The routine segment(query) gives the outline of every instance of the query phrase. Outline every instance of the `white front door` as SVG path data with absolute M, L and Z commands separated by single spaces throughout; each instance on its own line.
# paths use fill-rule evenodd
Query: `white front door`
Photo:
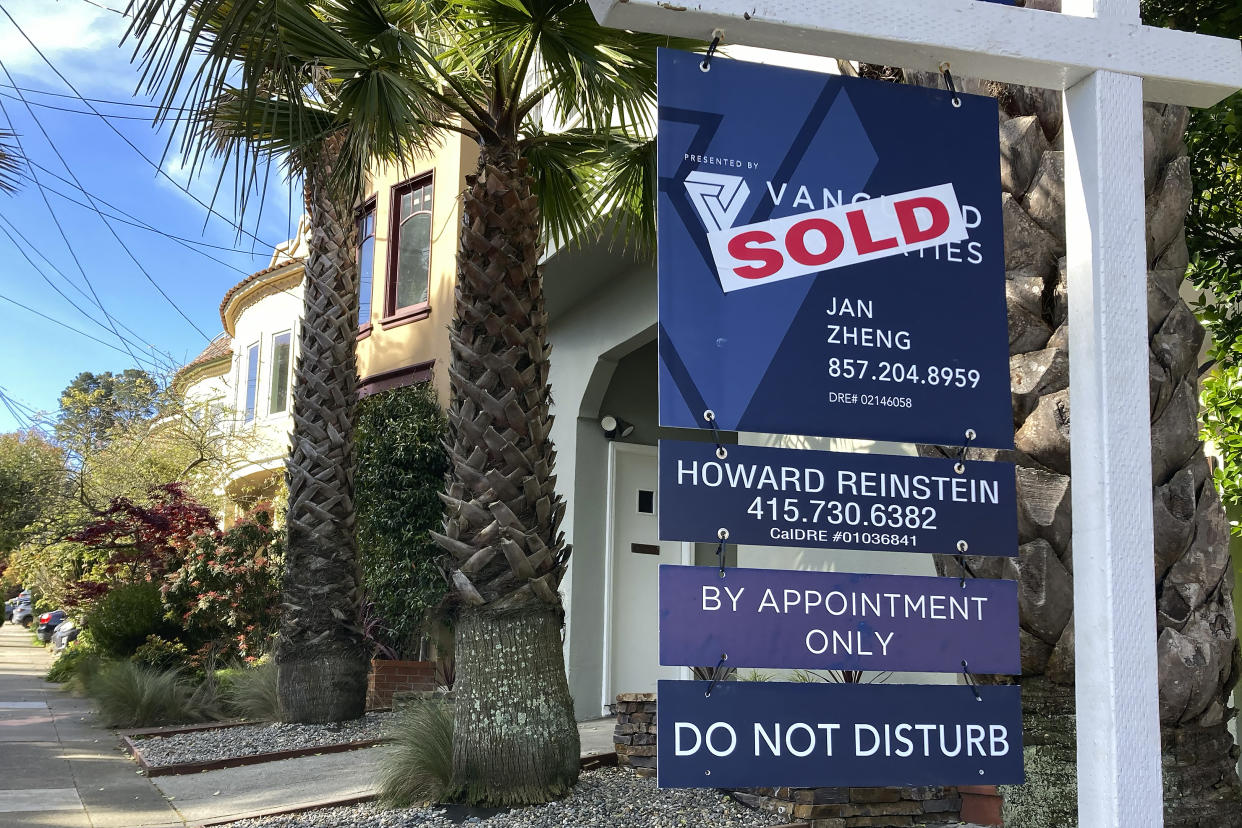
M 611 680 L 606 688 L 609 703 L 620 692 L 655 692 L 657 679 L 677 679 L 681 671 L 676 667 L 660 667 L 658 657 L 658 566 L 682 563 L 682 543 L 660 542 L 658 534 L 658 468 L 656 447 L 613 442 L 612 447 L 612 492 L 610 524 L 611 573 L 609 665 Z

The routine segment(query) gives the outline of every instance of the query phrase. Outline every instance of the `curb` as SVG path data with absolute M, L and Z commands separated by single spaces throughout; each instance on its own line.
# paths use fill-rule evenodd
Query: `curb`
M 194 824 L 191 828 L 215 828 L 230 825 L 241 820 L 290 815 L 326 808 L 343 807 L 373 801 L 377 798 L 375 794 L 365 794 L 336 800 L 329 800 L 281 809 L 252 812 L 225 818 L 210 820 Z M 617 761 L 616 752 L 606 752 L 581 757 L 580 764 L 582 770 L 592 770 L 607 766 L 616 766 Z M 795 828 L 805 828 L 803 825 Z
M 123 735 L 122 742 L 126 751 L 132 756 L 145 776 L 150 777 L 191 774 L 207 771 L 265 763 L 307 756 L 351 751 L 375 746 L 388 741 L 384 739 L 375 739 L 344 743 L 299 748 L 248 755 L 204 762 L 179 763 L 166 765 L 149 765 L 142 756 L 139 748 L 130 735 Z

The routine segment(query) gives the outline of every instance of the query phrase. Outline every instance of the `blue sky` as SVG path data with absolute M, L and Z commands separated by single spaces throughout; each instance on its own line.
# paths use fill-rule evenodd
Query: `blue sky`
M 119 47 L 127 19 L 88 0 L 0 0 L 0 4 L 49 60 L 45 62 L 4 14 L 0 11 L 0 61 L 12 80 L 0 69 L 0 128 L 16 132 L 29 161 L 18 193 L 0 196 L 0 381 L 0 391 L 32 408 L 53 412 L 60 392 L 80 371 L 121 371 L 138 361 L 185 363 L 222 329 L 217 307 L 224 292 L 247 274 L 267 266 L 272 246 L 289 238 L 295 227 L 288 186 L 274 169 L 260 214 L 258 197 L 248 207 L 243 226 L 264 242 L 239 233 L 231 189 L 225 186 L 215 198 L 216 217 L 156 170 L 153 163 L 204 202 L 211 203 L 220 171 L 214 163 L 190 180 L 176 141 L 169 145 L 169 128 L 152 126 L 148 98 L 134 93 L 140 79 L 126 47 Z M 119 221 L 104 223 L 74 180 L 102 210 L 184 239 L 185 244 Z M 69 331 L 11 302 L 15 301 L 89 334 L 107 345 Z M 20 423 L 0 404 L 0 432 L 15 429 Z M 122 344 L 97 304 L 113 318 L 127 344 Z M 82 103 L 68 84 L 84 97 L 126 103 Z M 91 106 L 108 115 L 127 116 L 106 121 L 88 111 Z M 189 318 L 188 322 L 157 289 L 152 279 Z M 101 5 L 123 8 L 126 0 L 97 0 Z M 300 193 L 294 193 L 294 216 L 300 209 Z

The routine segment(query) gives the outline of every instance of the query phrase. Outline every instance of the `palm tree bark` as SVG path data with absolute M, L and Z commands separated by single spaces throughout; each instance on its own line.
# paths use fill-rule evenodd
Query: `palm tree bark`
M 579 740 L 565 673 L 561 635 L 564 613 L 558 589 L 570 551 L 559 528 L 565 504 L 556 492 L 551 428 L 547 323 L 539 261 L 540 213 L 524 161 L 513 147 L 483 146 L 476 176 L 467 176 L 451 342 L 450 454 L 453 470 L 444 500 L 447 506 L 445 533 L 435 536 L 448 553 L 448 572 L 460 603 L 455 634 L 456 669 L 453 789 L 470 803 L 520 805 L 543 802 L 566 793 L 578 778 Z
M 358 618 L 360 585 L 354 527 L 354 453 L 353 430 L 357 382 L 354 351 L 359 297 L 355 256 L 356 229 L 349 201 L 329 186 L 340 137 L 331 138 L 307 164 L 305 188 L 310 227 L 304 282 L 304 309 L 293 393 L 292 451 L 287 464 L 288 487 L 287 546 L 280 634 L 277 649 L 278 688 L 283 720 L 290 722 L 331 722 L 357 718 L 364 713 L 368 659 Z
M 1048 90 L 975 83 L 970 91 L 991 92 L 999 97 L 1006 269 L 1016 452 L 971 452 L 981 458 L 1013 459 L 1018 464 L 1019 552 L 1017 559 L 965 558 L 969 575 L 1019 579 L 1027 784 L 1005 790 L 1005 825 L 1020 828 L 1062 828 L 1077 822 L 1074 716 L 1073 558 L 1071 541 L 1069 365 L 1065 257 L 1064 172 L 1060 93 Z M 1183 136 L 1187 114 L 1180 106 L 1148 105 L 1144 107 L 1149 351 L 1155 561 L 1153 598 L 1157 603 L 1160 710 L 1164 755 L 1165 825 L 1171 828 L 1212 828 L 1236 825 L 1242 794 L 1236 772 L 1237 751 L 1226 728 L 1229 694 L 1239 674 L 1226 519 L 1199 438 L 1197 367 L 1204 332 L 1179 292 L 1188 263 L 1184 224 L 1192 190 Z M 942 574 L 959 574 L 958 563 L 949 557 L 937 562 Z

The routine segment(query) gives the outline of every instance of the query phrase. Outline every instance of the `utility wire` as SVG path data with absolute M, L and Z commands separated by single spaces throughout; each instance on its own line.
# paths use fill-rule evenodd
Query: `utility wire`
M 156 104 L 94 97 L 87 97 L 41 89 L 4 83 L 0 83 L 0 89 L 9 89 L 27 93 L 54 97 L 78 101 L 85 101 L 113 106 L 161 110 L 173 112 L 192 113 L 199 111 L 191 107 L 180 107 L 176 106 L 162 107 Z
M 142 264 L 108 219 L 93 203 L 93 196 L 83 187 L 52 139 L 20 92 L 21 102 L 26 105 L 29 113 L 50 147 L 62 164 L 69 176 L 92 203 L 92 208 L 98 215 L 116 241 L 147 280 L 179 315 L 206 341 L 210 342 L 211 337 L 198 326 L 193 320 L 162 287 Z M 12 79 L 1 61 L 0 67 L 12 83 Z M 35 178 L 36 184 L 43 193 L 42 184 Z M 7 10 L 0 6 L 1 10 L 8 16 Z M 12 123 L 6 112 L 6 118 Z
M 223 251 L 250 254 L 249 250 L 206 242 L 200 239 L 196 239 L 175 235 L 159 229 L 133 214 L 116 205 L 109 202 L 96 194 L 92 194 L 95 200 L 134 223 L 134 225 L 174 240 L 197 246 Z M 29 159 L 23 159 L 24 162 L 36 167 L 59 181 L 85 194 L 77 185 L 46 167 Z M 71 197 L 49 186 L 45 185 L 52 192 L 67 200 L 74 201 Z M 113 216 L 116 220 L 121 221 L 119 217 Z
M 5 295 L 0 294 L 0 300 L 4 300 L 35 315 L 120 353 L 134 355 L 127 349 L 123 349 L 52 317 Z M 148 364 L 155 368 L 159 368 L 158 363 L 148 359 Z M 138 362 L 136 356 L 134 361 Z
M 192 245 L 197 243 L 192 240 L 170 234 L 152 226 L 118 208 L 111 205 L 98 196 L 94 197 L 98 202 L 122 214 L 121 216 L 103 212 L 93 205 L 79 201 L 71 196 L 48 185 L 44 185 L 49 192 L 70 203 L 99 214 L 114 221 L 166 237 L 193 252 L 203 256 L 222 266 L 243 275 L 248 275 L 249 271 L 231 264 Z M 219 249 L 235 250 L 206 243 L 200 243 L 204 246 Z M 29 176 L 19 176 L 26 180 L 31 180 Z M 242 249 L 235 252 L 248 253 Z
M 37 188 L 46 207 L 79 272 L 93 295 L 95 304 L 103 314 L 113 332 L 122 343 L 125 350 L 138 365 L 138 358 L 129 347 L 117 329 L 114 321 L 101 302 L 65 232 L 36 174 L 32 172 Z M 14 140 L 22 157 L 30 157 L 23 147 L 19 136 L 14 132 Z M 0 112 L 11 125 L 13 121 L 2 101 L 0 101 Z M 12 81 L 4 64 L 0 60 L 0 69 Z
M 40 277 L 61 297 L 88 320 L 107 331 L 113 330 L 109 325 L 98 320 L 66 294 L 53 282 L 43 272 L 31 258 L 14 234 L 20 232 L 7 217 L 0 214 L 0 233 L 4 234 Z M 79 286 L 67 277 L 40 251 L 26 240 L 26 244 L 64 281 L 89 300 L 89 295 Z M 121 339 L 143 350 L 143 336 L 118 320 L 112 319 L 137 340 Z M 164 353 L 165 357 L 171 360 L 171 355 Z
M 12 100 L 20 100 L 31 105 L 45 109 L 113 120 L 135 120 L 153 123 L 153 119 L 148 116 L 134 115 L 106 114 L 60 106 L 34 101 L 28 101 L 5 92 L 0 92 L 0 96 Z
M 211 214 L 226 221 L 240 233 L 249 237 L 265 247 L 273 248 L 277 245 L 270 244 L 244 228 L 241 224 L 235 224 L 227 217 L 199 198 L 165 172 L 160 164 L 152 160 L 112 123 L 102 116 L 90 101 L 86 99 L 68 79 L 50 60 L 26 33 L 4 6 L 0 4 L 0 10 L 10 21 L 29 45 L 49 67 L 56 76 L 69 88 L 74 95 L 96 114 L 101 116 L 101 120 L 137 154 L 160 175 L 170 181 Z M 15 86 L 13 78 L 9 76 L 9 83 Z

